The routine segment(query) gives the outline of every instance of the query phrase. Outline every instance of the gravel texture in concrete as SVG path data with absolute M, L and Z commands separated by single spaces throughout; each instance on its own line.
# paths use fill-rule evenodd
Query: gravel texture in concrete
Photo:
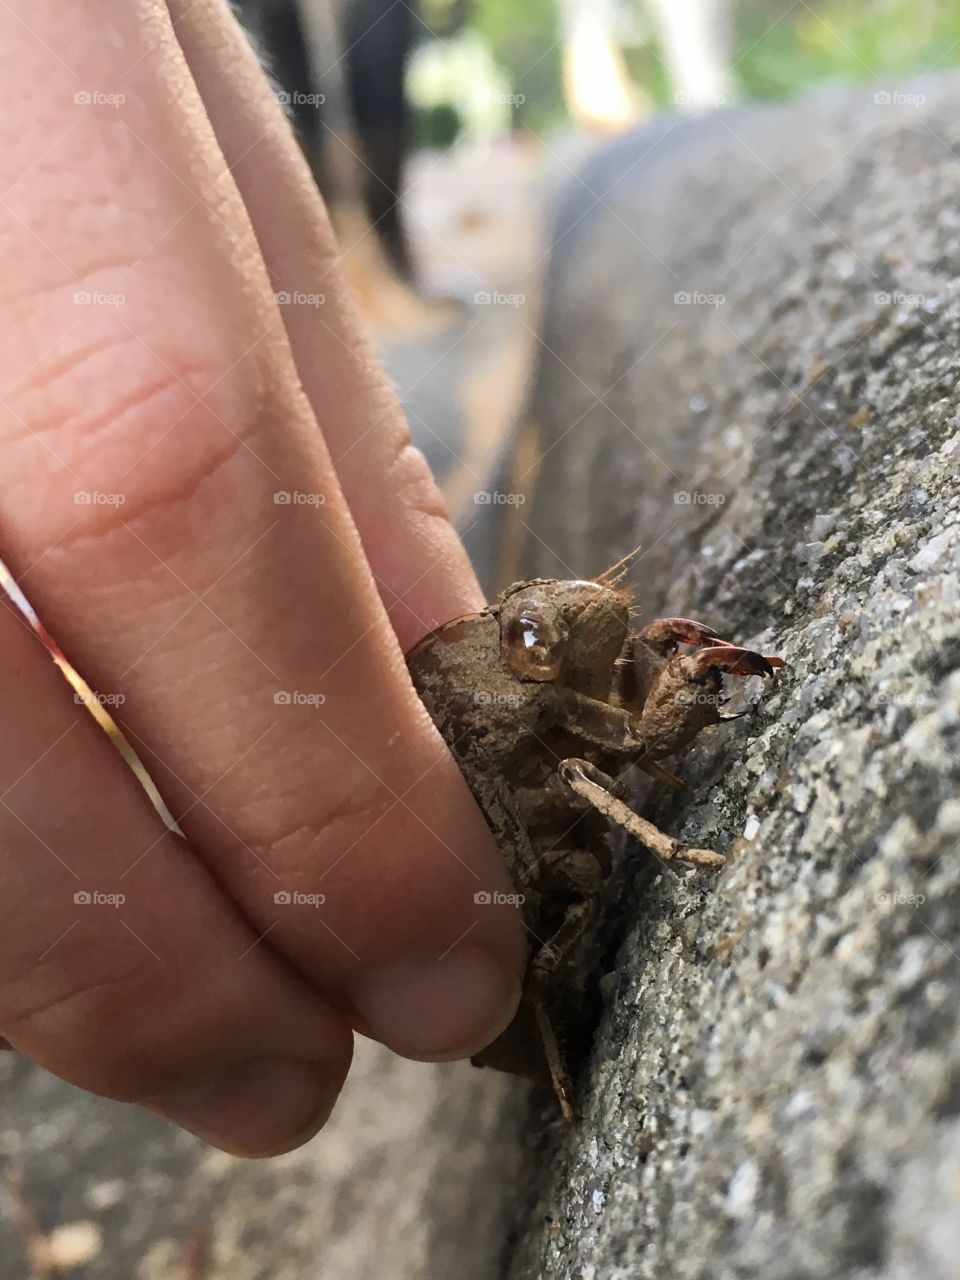
M 741 695 L 749 715 L 703 736 L 681 765 L 687 793 L 649 795 L 647 811 L 692 845 L 710 844 L 731 856 L 720 875 L 638 880 L 621 913 L 624 939 L 581 1101 L 583 1122 L 567 1134 L 548 1129 L 535 1140 L 526 1204 L 506 1272 L 513 1280 L 653 1280 L 955 1277 L 960 1248 L 960 507 L 958 414 L 960 86 L 955 79 L 896 91 L 882 86 L 785 107 L 669 123 L 614 145 L 587 166 L 560 216 L 532 415 L 544 455 L 531 511 L 531 573 L 589 576 L 641 543 L 632 576 L 643 615 L 686 614 L 789 662 L 772 686 Z

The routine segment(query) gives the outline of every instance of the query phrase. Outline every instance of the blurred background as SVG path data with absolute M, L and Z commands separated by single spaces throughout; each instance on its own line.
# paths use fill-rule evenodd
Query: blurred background
M 702 113 L 856 83 L 893 87 L 960 62 L 960 0 L 521 0 L 240 0 L 240 15 L 273 75 L 339 230 L 344 264 L 407 411 L 415 437 L 440 477 L 455 517 L 465 531 L 521 413 L 538 342 L 538 304 L 552 236 L 551 211 L 557 190 L 575 185 L 584 156 L 607 139 L 670 113 Z

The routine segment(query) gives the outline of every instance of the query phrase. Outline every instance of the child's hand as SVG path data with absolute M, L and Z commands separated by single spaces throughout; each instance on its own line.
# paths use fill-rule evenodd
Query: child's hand
M 349 1064 L 351 1023 L 411 1058 L 459 1057 L 491 1039 L 511 1015 L 523 962 L 522 929 L 514 909 L 474 905 L 477 890 L 509 890 L 502 864 L 458 771 L 411 689 L 401 653 L 433 625 L 479 605 L 477 586 L 420 455 L 409 447 L 401 415 L 354 323 L 336 268 L 333 236 L 280 112 L 226 5 L 217 0 L 88 0 L 83 4 L 17 0 L 0 10 L 7 104 L 0 120 L 0 475 L 0 553 L 65 653 L 112 709 L 187 836 L 172 834 L 13 607 L 0 607 L 0 1033 L 18 1050 L 81 1087 L 150 1106 L 227 1150 L 256 1154 L 289 1148 L 308 1137 L 328 1114 Z

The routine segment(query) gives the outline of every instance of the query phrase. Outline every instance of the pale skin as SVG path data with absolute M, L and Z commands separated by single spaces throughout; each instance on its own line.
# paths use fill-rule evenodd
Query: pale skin
M 228 1151 L 260 1156 L 296 1147 L 323 1124 L 346 1077 L 354 1028 L 417 1060 L 467 1057 L 492 1040 L 513 1016 L 526 953 L 515 908 L 474 904 L 477 890 L 510 892 L 506 869 L 459 772 L 410 685 L 402 653 L 434 625 L 483 605 L 473 573 L 344 293 L 327 218 L 266 79 L 222 0 L 90 0 L 82 5 L 16 0 L 0 9 L 8 92 L 0 123 L 0 554 L 71 662 L 114 708 L 185 835 L 173 835 L 15 609 L 0 609 L 0 1035 L 17 1051 L 85 1089 L 146 1106 Z M 74 900 L 92 892 L 124 896 L 121 907 Z M 276 492 L 315 496 L 278 505 Z M 277 294 L 315 299 L 281 306 Z

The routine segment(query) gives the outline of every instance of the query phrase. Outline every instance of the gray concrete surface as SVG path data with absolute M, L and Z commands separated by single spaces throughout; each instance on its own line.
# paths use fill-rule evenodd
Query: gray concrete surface
M 543 459 L 531 511 L 530 570 L 586 577 L 641 543 L 633 576 L 642 612 L 691 614 L 790 663 L 748 717 L 705 736 L 682 765 L 686 796 L 651 795 L 649 812 L 690 843 L 728 850 L 731 864 L 715 878 L 662 878 L 626 897 L 615 983 L 580 1098 L 585 1117 L 571 1133 L 534 1140 L 527 1202 L 506 1274 L 513 1280 L 655 1280 L 957 1277 L 960 1247 L 960 507 L 958 415 L 960 84 L 956 80 L 910 87 L 876 103 L 877 87 L 794 106 L 674 124 L 618 144 L 588 166 L 561 213 L 532 415 Z
M 404 1062 L 362 1041 L 348 1087 L 328 1128 L 300 1151 L 266 1162 L 235 1160 L 134 1109 L 86 1095 L 9 1054 L 0 1056 L 0 1272 L 2 1280 L 45 1280 L 62 1272 L 30 1265 L 31 1232 L 24 1232 L 17 1199 L 27 1204 L 40 1245 L 69 1243 L 76 1226 L 91 1244 L 84 1263 L 63 1273 L 76 1280 L 374 1280 L 456 1276 L 460 1280 L 488 1280 L 497 1270 L 515 1193 L 520 1149 L 511 1137 L 525 1092 L 519 1084 L 461 1063 L 440 1068 Z M 13 1177 L 22 1185 L 19 1197 L 11 1193 Z

